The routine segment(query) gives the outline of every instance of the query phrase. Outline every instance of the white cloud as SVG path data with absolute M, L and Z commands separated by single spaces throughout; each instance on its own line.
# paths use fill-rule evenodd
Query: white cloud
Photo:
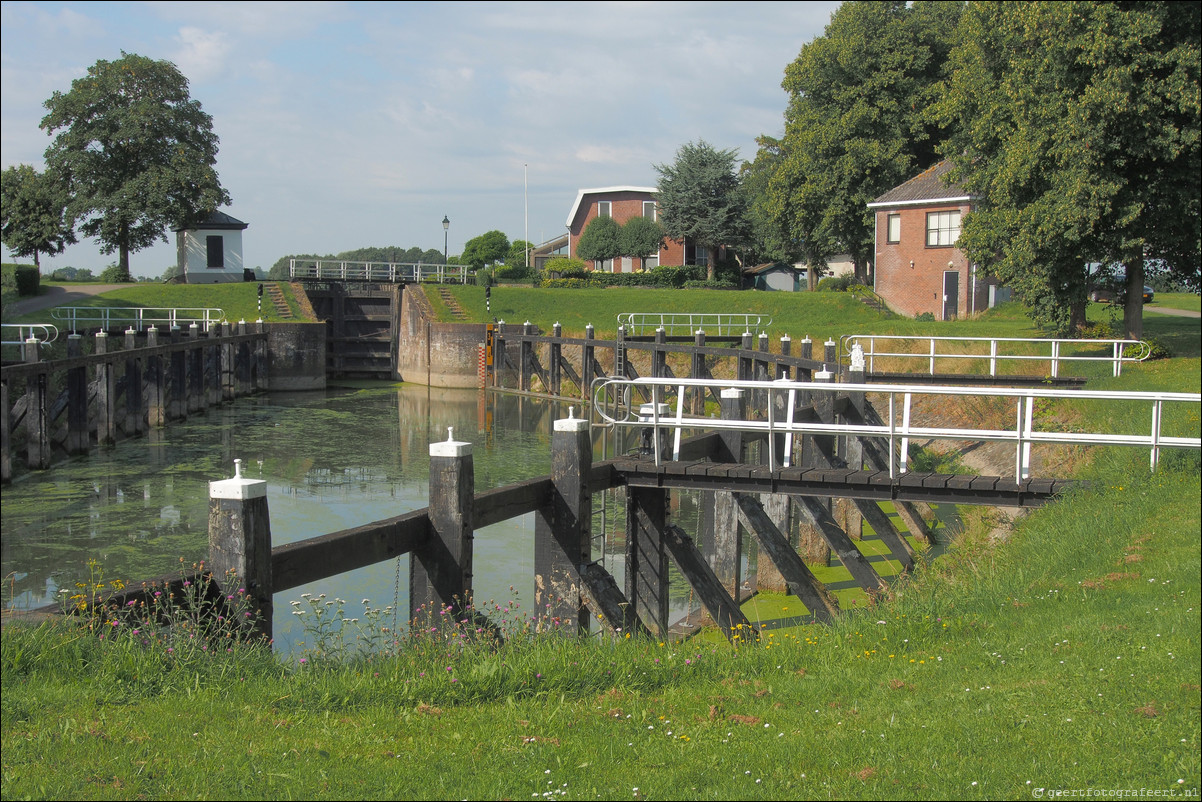
M 232 45 L 229 35 L 220 31 L 207 31 L 200 28 L 188 26 L 180 29 L 176 38 L 179 44 L 179 50 L 172 60 L 187 77 L 193 82 L 211 81 L 220 75 L 227 67 Z

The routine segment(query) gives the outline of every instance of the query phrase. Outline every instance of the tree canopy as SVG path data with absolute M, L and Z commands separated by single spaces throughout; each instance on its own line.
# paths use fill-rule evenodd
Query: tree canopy
M 99 239 L 104 253 L 119 252 L 118 272 L 129 277 L 129 254 L 166 238 L 166 229 L 195 222 L 230 201 L 214 169 L 219 144 L 209 115 L 189 96 L 187 80 L 172 63 L 124 53 L 118 61 L 97 61 L 83 78 L 73 81 L 70 92 L 55 92 L 45 104 L 48 111 L 40 126 L 56 138 L 45 153 L 47 170 L 65 183 L 69 191 L 68 215 L 80 222 L 80 232 Z
M 461 257 L 463 261 L 474 269 L 478 270 L 489 264 L 502 261 L 508 256 L 510 245 L 507 236 L 499 230 L 493 230 L 472 239 L 466 243 Z
M 654 165 L 659 177 L 656 199 L 664 229 L 670 237 L 683 241 L 687 239 L 708 252 L 707 277 L 713 281 L 719 245 L 740 246 L 746 241 L 749 230 L 747 203 L 736 169 L 737 151 L 716 149 L 703 140 L 683 145 L 677 152 L 675 161 L 669 165 Z
M 619 237 L 619 243 L 620 255 L 644 259 L 649 256 L 657 255 L 662 247 L 666 236 L 663 228 L 657 221 L 645 216 L 638 216 L 630 219 L 622 225 Z
M 939 160 L 935 150 L 943 131 L 925 112 L 936 95 L 962 6 L 957 2 L 846 2 L 834 13 L 824 33 L 802 47 L 798 58 L 787 67 L 782 85 L 789 95 L 784 139 L 761 138 L 759 155 L 748 171 L 770 176 L 756 179 L 757 193 L 753 216 L 762 249 L 777 258 L 802 259 L 818 265 L 837 253 L 849 253 L 859 279 L 864 281 L 873 251 L 873 216 L 865 204 Z
M 966 12 L 947 93 L 936 109 L 953 130 L 943 150 L 957 164 L 953 175 L 980 198 L 975 210 L 965 218 L 959 245 L 971 258 L 1015 290 L 1042 326 L 1061 333 L 1084 320 L 1088 262 L 1124 265 L 1127 284 L 1125 322 L 1128 336 L 1140 337 L 1145 259 L 1154 259 L 1191 287 L 1199 286 L 1200 241 L 1199 236 L 1199 118 L 1200 9 L 1191 3 L 1030 2 L 1021 4 L 972 3 Z
M 0 232 L 4 244 L 18 257 L 32 257 L 40 271 L 39 253 L 58 254 L 63 252 L 68 245 L 76 242 L 71 221 L 66 213 L 67 195 L 64 186 L 52 175 L 37 172 L 31 165 L 22 164 L 6 169 L 0 177 Z
M 577 245 L 577 255 L 582 259 L 600 262 L 616 258 L 622 254 L 621 238 L 621 226 L 609 215 L 596 217 L 584 228 Z

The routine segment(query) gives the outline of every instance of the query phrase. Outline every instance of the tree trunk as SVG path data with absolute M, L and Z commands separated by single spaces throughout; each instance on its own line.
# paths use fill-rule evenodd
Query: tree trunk
M 714 281 L 716 273 L 715 273 L 717 257 L 717 248 L 707 247 L 706 246 L 706 251 L 708 255 L 707 266 L 707 280 L 711 282 Z
M 1083 299 L 1075 302 L 1070 305 L 1070 321 L 1069 330 L 1074 333 L 1082 331 L 1087 324 L 1086 313 L 1087 301 Z
M 1127 338 L 1137 340 L 1142 338 L 1142 318 L 1144 275 L 1144 264 L 1142 246 L 1134 252 L 1125 260 L 1126 290 L 1124 309 L 1124 323 Z

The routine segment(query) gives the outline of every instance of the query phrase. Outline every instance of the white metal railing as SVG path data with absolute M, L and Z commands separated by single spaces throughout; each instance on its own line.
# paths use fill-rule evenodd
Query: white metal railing
M 363 262 L 303 259 L 290 259 L 289 268 L 291 278 L 324 279 L 351 281 L 408 282 L 436 281 L 440 283 L 474 283 L 474 272 L 470 266 L 453 264 L 441 265 L 418 263 Z
M 635 336 L 653 335 L 658 328 L 664 328 L 666 335 L 673 336 L 692 335 L 699 330 L 713 336 L 723 336 L 740 335 L 747 332 L 764 332 L 772 323 L 772 317 L 753 314 L 695 313 L 622 313 L 617 315 L 617 326 L 626 328 L 626 333 Z
M 790 381 L 718 381 L 706 379 L 634 379 L 604 378 L 593 381 L 593 410 L 601 425 L 652 428 L 657 444 L 662 430 L 674 431 L 673 459 L 678 459 L 683 430 L 729 430 L 784 435 L 784 455 L 776 455 L 776 437 L 767 437 L 771 464 L 791 465 L 794 435 L 847 435 L 888 440 L 891 477 L 906 471 L 910 438 L 1006 442 L 1015 444 L 1016 481 L 1029 478 L 1031 446 L 1037 444 L 1106 445 L 1149 447 L 1151 470 L 1156 470 L 1161 447 L 1202 449 L 1202 438 L 1165 435 L 1161 430 L 1164 404 L 1202 404 L 1202 394 L 1190 393 L 1092 391 L 1055 389 L 936 387 L 920 385 L 863 384 Z M 1050 417 L 1038 400 L 1086 399 L 1117 403 L 1136 402 L 1148 405 L 1147 429 L 1142 429 L 1134 416 L 1126 416 L 1131 428 L 1148 434 L 1095 431 L 1057 431 L 1039 428 L 1039 417 Z M 915 425 L 910 417 L 915 396 L 946 396 L 1003 398 L 1014 404 L 1013 428 L 969 428 Z M 794 418 L 798 393 L 823 394 L 858 392 L 887 397 L 888 414 L 879 425 L 799 421 Z M 769 394 L 763 419 L 726 420 L 686 415 L 685 388 L 754 390 Z M 646 390 L 652 400 L 641 416 L 630 404 L 634 388 Z M 783 400 L 783 419 L 774 400 Z M 656 448 L 656 464 L 661 457 Z
M 98 307 L 57 307 L 51 311 L 52 317 L 60 321 L 73 332 L 82 327 L 98 326 L 106 329 L 126 324 L 140 331 L 148 325 L 165 323 L 173 327 L 185 327 L 195 323 L 206 331 L 226 318 L 221 308 L 159 308 L 137 307 Z
M 1058 377 L 1060 364 L 1064 362 L 1111 362 L 1113 376 L 1120 376 L 1123 362 L 1139 362 L 1147 359 L 1152 351 L 1147 342 L 1137 340 L 952 337 L 896 336 L 890 335 L 843 335 L 839 352 L 846 358 L 858 344 L 867 362 L 867 370 L 872 373 L 874 357 L 897 358 L 928 361 L 928 374 L 934 375 L 937 360 L 989 360 L 989 376 L 996 376 L 998 363 L 1002 361 L 1041 361 L 1050 363 L 1049 376 Z M 891 343 L 919 343 L 924 345 L 921 351 L 886 350 L 900 347 Z M 1110 355 L 1084 354 L 1077 351 L 1101 346 L 1110 349 Z M 1037 353 L 1030 353 L 1033 346 Z
M 3 333 L 0 345 L 24 345 L 31 339 L 43 346 L 52 343 L 58 338 L 58 328 L 52 324 L 0 324 Z M 15 341 L 9 338 L 16 335 Z

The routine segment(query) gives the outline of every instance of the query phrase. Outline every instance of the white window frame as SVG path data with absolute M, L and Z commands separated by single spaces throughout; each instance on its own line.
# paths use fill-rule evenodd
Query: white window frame
M 652 220 L 657 220 L 657 204 L 653 201 L 644 201 L 642 206 L 643 210 L 643 216 Z
M 891 213 L 887 215 L 887 243 L 892 244 L 896 244 L 900 242 L 901 228 L 901 217 L 900 213 Z
M 597 201 L 597 217 L 612 217 L 612 205 L 611 201 Z
M 926 247 L 953 247 L 960 236 L 961 214 L 960 210 L 946 210 L 948 211 L 928 212 L 926 216 L 926 224 L 927 228 L 926 241 Z

